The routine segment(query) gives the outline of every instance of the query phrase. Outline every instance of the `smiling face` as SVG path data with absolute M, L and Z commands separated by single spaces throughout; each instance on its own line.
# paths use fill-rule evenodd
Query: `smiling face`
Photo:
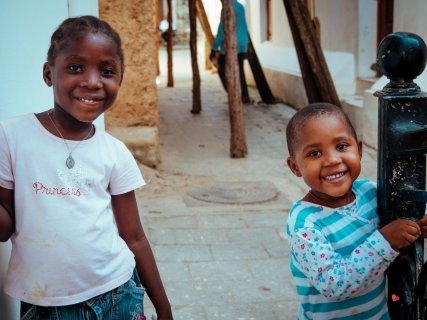
M 45 81 L 49 86 L 53 86 L 55 109 L 60 109 L 79 122 L 91 122 L 104 112 L 111 107 L 117 96 L 120 86 L 122 78 L 122 73 L 121 60 L 117 53 L 117 47 L 115 42 L 109 37 L 102 33 L 86 33 L 82 32 L 69 42 L 69 45 L 59 51 L 54 60 L 53 64 L 45 63 L 43 71 L 43 76 Z
M 302 177 L 311 190 L 322 203 L 318 203 L 314 198 L 309 201 L 321 204 L 328 204 L 332 207 L 338 207 L 347 204 L 352 197 L 352 184 L 359 175 L 361 170 L 361 163 L 362 145 L 357 140 L 353 132 L 341 115 L 333 113 L 325 115 L 318 115 L 305 120 L 299 130 L 298 136 L 295 142 L 293 155 L 287 159 L 288 166 L 296 176 Z

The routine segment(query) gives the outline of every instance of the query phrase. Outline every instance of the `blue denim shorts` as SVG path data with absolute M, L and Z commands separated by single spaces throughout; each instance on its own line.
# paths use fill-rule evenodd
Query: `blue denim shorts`
M 135 267 L 132 277 L 129 281 L 115 289 L 80 303 L 71 305 L 54 307 L 43 307 L 21 302 L 21 320 L 95 320 L 99 319 L 108 320 L 144 320 L 143 301 L 145 290 L 142 286 Z

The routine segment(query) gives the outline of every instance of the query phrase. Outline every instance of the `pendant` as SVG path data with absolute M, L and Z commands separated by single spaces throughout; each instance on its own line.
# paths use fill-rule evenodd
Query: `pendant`
M 71 153 L 68 158 L 66 160 L 66 165 L 68 168 L 69 169 L 73 168 L 75 163 L 75 162 L 72 156 L 71 157 Z

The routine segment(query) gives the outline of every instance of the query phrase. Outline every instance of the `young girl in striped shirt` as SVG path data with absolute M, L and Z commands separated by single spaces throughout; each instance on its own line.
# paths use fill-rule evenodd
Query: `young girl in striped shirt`
M 391 263 L 399 254 L 398 250 L 411 244 L 421 235 L 420 226 L 415 222 L 405 219 L 396 220 L 381 228 L 377 214 L 376 185 L 368 180 L 357 180 L 361 170 L 362 143 L 358 139 L 352 124 L 342 109 L 328 103 L 313 103 L 298 111 L 291 119 L 286 130 L 289 155 L 287 162 L 290 169 L 297 177 L 302 177 L 310 190 L 304 197 L 293 205 L 288 218 L 287 231 L 291 248 L 291 269 L 301 303 L 298 312 L 298 319 L 362 319 L 389 319 L 385 290 L 385 271 Z

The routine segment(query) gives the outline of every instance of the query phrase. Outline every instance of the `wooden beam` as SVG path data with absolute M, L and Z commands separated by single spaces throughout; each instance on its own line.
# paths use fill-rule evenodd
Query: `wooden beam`
M 261 65 L 258 58 L 250 37 L 249 38 L 249 44 L 247 57 L 256 83 L 257 88 L 260 94 L 261 98 L 264 103 L 271 104 L 276 103 L 276 100 L 273 95 L 270 88 L 265 76 Z
M 246 156 L 248 151 L 246 143 L 245 132 L 243 105 L 241 98 L 240 77 L 238 63 L 236 29 L 236 15 L 234 5 L 234 0 L 223 0 L 223 16 L 224 38 L 225 57 L 226 61 L 225 72 L 226 76 L 230 118 L 231 131 L 230 154 L 232 158 L 242 158 Z
M 196 0 L 197 16 L 199 20 L 201 26 L 207 40 L 211 48 L 215 40 L 213 39 L 215 39 L 211 29 L 210 25 L 202 0 Z
M 212 69 L 214 67 L 212 63 L 209 58 L 209 56 L 214 40 L 214 36 L 212 33 L 210 25 L 202 0 L 195 0 L 196 2 L 197 16 L 203 31 L 205 35 L 205 69 L 208 70 Z
M 293 38 L 300 66 L 302 77 L 306 91 L 307 96 L 310 103 L 317 102 L 328 102 L 336 105 L 341 106 L 335 87 L 320 45 L 320 41 L 317 39 L 316 32 L 313 22 L 310 17 L 307 7 L 301 0 L 283 0 Z
M 168 68 L 168 74 L 167 87 L 173 87 L 174 85 L 173 72 L 173 56 L 172 52 L 173 46 L 173 31 L 172 10 L 172 0 L 167 0 L 168 10 L 168 35 L 167 46 Z
M 154 17 L 153 21 L 154 25 L 154 36 L 155 42 L 156 58 L 156 62 L 157 76 L 161 75 L 160 74 L 160 70 L 159 53 L 160 42 L 159 35 L 159 21 L 158 4 L 158 0 L 153 0 L 153 13 Z
M 191 55 L 191 60 L 193 76 L 192 103 L 192 107 L 191 111 L 193 114 L 197 114 L 201 112 L 201 101 L 200 78 L 199 69 L 198 65 L 197 56 L 197 12 L 195 0 L 189 0 L 189 9 L 190 31 L 190 42 L 189 40 Z

